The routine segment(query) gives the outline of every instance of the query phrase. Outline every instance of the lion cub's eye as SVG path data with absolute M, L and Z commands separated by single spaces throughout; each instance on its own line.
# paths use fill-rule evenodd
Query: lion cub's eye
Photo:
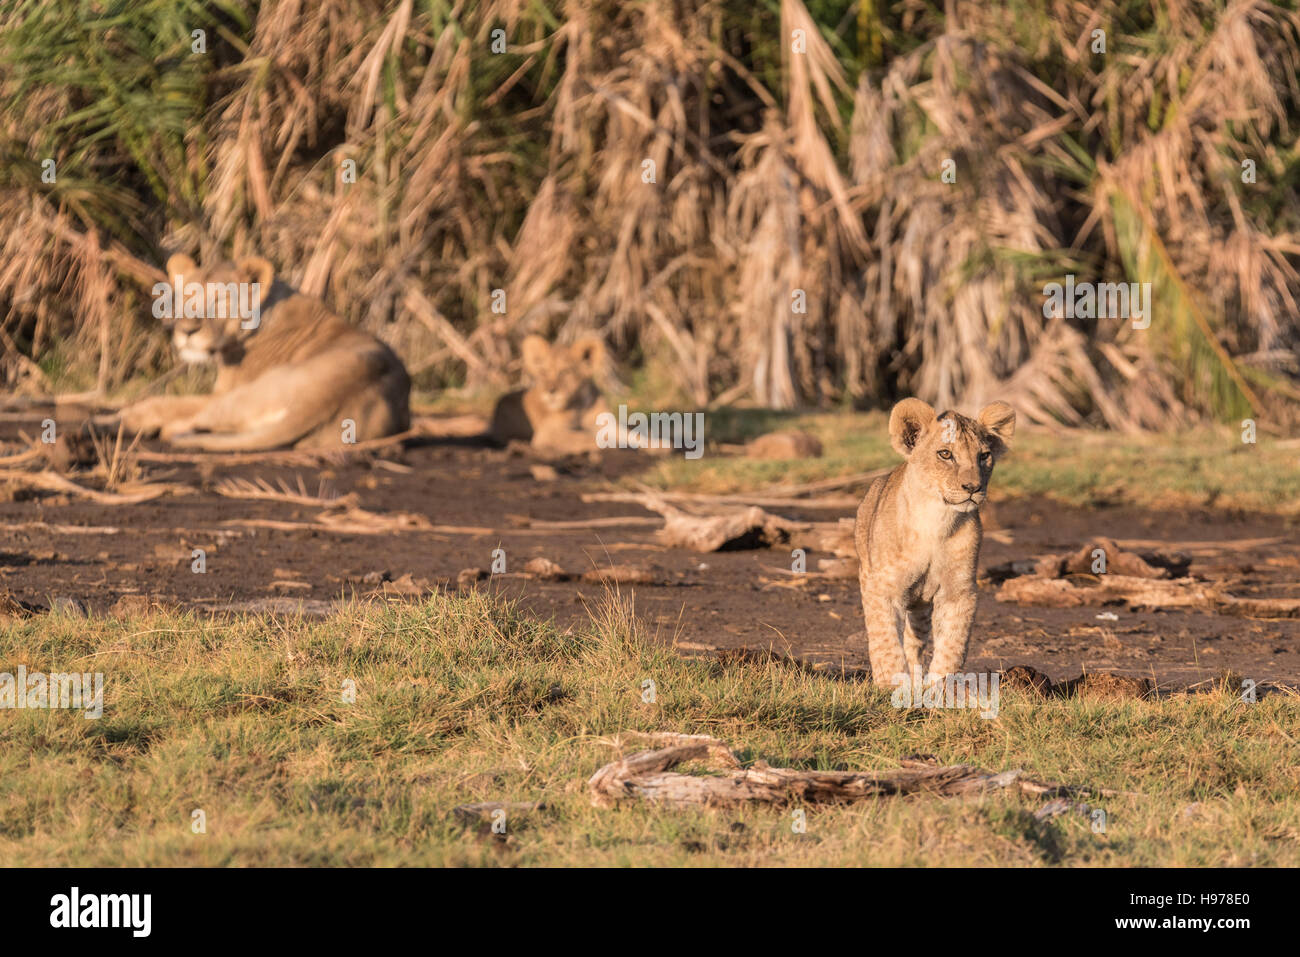
M 946 449 L 940 449 L 937 454 L 940 459 L 947 460 L 951 460 L 953 457 L 952 453 Z
M 989 464 L 992 460 L 992 455 L 990 451 L 986 451 L 980 454 L 980 459 L 983 464 Z

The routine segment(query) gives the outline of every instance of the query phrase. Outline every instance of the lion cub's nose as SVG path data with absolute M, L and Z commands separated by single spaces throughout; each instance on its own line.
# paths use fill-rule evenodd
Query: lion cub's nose
M 962 483 L 962 489 L 972 493 L 978 491 L 980 487 L 979 482 L 973 483 Z

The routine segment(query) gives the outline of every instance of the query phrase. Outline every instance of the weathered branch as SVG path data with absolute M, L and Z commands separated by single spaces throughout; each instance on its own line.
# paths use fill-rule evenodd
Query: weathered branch
M 666 734 L 640 735 L 666 745 L 657 749 L 638 751 L 601 768 L 587 781 L 592 804 L 607 808 L 620 800 L 639 799 L 671 807 L 729 807 L 743 804 L 836 803 L 923 793 L 945 797 L 969 797 L 1007 789 L 1034 796 L 1071 797 L 1089 794 L 1114 795 L 1122 792 L 1046 783 L 1030 778 L 1021 768 L 995 773 L 969 765 L 941 766 L 926 760 L 904 760 L 904 766 L 896 770 L 859 772 L 806 771 L 772 767 L 761 761 L 745 769 L 726 744 L 709 736 Z M 675 772 L 671 769 L 689 761 L 702 761 L 723 774 L 694 775 Z

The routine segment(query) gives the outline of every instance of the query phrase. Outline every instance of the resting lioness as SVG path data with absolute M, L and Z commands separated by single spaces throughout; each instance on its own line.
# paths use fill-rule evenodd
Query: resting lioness
M 251 319 L 230 308 L 201 308 L 203 315 L 172 318 L 173 341 L 181 361 L 194 363 L 216 360 L 218 371 L 211 395 L 151 397 L 124 408 L 120 415 L 128 430 L 159 434 L 174 446 L 209 450 L 258 451 L 286 447 L 335 448 L 404 431 L 409 427 L 409 378 L 401 361 L 384 343 L 338 318 L 318 299 L 300 294 L 276 278 L 268 260 L 255 256 L 201 270 L 187 255 L 173 255 L 166 267 L 172 284 L 220 284 L 233 291 L 237 284 L 258 283 L 260 315 Z
M 927 683 L 958 671 L 965 662 L 976 603 L 976 572 L 982 532 L 978 509 L 985 500 L 994 462 L 1008 450 L 1015 426 L 1015 412 L 1005 403 L 995 402 L 983 408 L 976 421 L 948 410 L 938 416 L 926 402 L 907 398 L 893 408 L 889 424 L 892 447 L 908 461 L 873 482 L 859 508 L 856 521 L 855 540 L 871 671 L 876 684 L 895 685 L 901 675 L 909 681 L 920 671 L 923 644 L 933 635 L 935 649 L 926 675 Z
M 580 453 L 597 449 L 598 417 L 610 409 L 594 380 L 604 360 L 604 344 L 596 337 L 585 337 L 567 347 L 557 345 L 553 347 L 538 335 L 529 335 L 522 342 L 523 368 L 532 385 L 503 396 L 496 404 L 489 435 L 502 446 L 513 440 L 526 442 L 539 451 L 551 453 Z

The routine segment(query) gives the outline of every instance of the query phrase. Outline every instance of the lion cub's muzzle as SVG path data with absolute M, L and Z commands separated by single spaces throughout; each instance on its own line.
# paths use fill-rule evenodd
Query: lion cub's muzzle
M 974 491 L 962 490 L 956 493 L 945 493 L 944 498 L 945 504 L 959 512 L 969 512 L 977 510 L 985 501 L 988 493 L 982 488 Z
M 214 357 L 213 345 L 208 337 L 201 334 L 202 329 L 189 334 L 177 328 L 173 336 L 173 343 L 179 357 L 184 362 L 194 364 L 211 361 Z

